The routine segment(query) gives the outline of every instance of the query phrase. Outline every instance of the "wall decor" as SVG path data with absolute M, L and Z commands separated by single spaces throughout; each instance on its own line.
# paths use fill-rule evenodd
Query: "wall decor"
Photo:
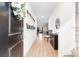
M 29 11 L 27 9 L 27 13 L 33 20 L 35 23 L 35 20 Z
M 34 29 L 36 28 L 32 25 L 30 25 L 26 23 L 27 29 Z
M 55 22 L 55 25 L 56 29 L 59 29 L 60 25 L 60 19 L 58 17 Z
M 24 18 L 25 16 L 25 3 L 23 1 L 22 3 L 18 2 L 12 2 L 11 5 L 12 11 L 14 15 L 14 16 L 18 16 L 16 15 L 20 16 L 20 17 L 19 16 L 20 20 L 23 20 L 21 18 Z

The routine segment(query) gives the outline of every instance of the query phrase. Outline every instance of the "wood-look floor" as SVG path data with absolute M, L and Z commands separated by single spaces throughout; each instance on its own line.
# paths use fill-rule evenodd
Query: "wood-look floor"
M 55 50 L 54 49 L 51 45 L 49 41 L 42 39 L 44 40 L 38 40 L 34 42 L 34 43 L 26 55 L 26 57 L 54 57 L 58 56 L 58 52 L 59 51 Z

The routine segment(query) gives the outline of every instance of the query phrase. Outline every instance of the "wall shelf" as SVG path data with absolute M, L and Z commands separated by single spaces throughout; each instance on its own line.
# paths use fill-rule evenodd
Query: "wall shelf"
M 22 50 L 23 45 L 22 47 L 23 43 L 23 41 L 21 40 L 19 41 L 13 45 L 8 48 L 9 52 L 9 57 L 15 57 L 13 56 L 18 57 L 16 56 L 21 57 L 22 57 L 23 54 L 22 53 L 23 48 Z
M 22 33 L 20 32 L 14 32 L 16 33 L 11 33 L 7 35 L 9 36 L 20 35 Z
M 8 49 L 10 50 L 8 51 L 10 51 L 20 43 L 23 41 L 22 40 L 18 41 L 18 42 L 11 46 L 10 45 Z

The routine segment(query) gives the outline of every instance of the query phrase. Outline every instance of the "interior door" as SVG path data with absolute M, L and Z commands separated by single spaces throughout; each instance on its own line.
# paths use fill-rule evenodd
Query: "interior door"
M 8 7 L 7 3 L 1 2 L 0 3 L 0 57 L 4 57 L 8 56 Z

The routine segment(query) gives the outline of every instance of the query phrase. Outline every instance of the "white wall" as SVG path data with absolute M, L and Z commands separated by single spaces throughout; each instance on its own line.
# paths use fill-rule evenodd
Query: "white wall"
M 64 2 L 66 3 L 63 2 L 61 3 L 59 3 L 56 8 L 52 14 L 49 19 L 49 29 L 52 29 L 54 34 L 56 32 L 55 23 L 56 19 L 59 18 L 60 18 L 61 22 L 60 20 L 61 24 L 59 25 L 63 26 L 66 22 L 70 20 L 75 11 L 74 10 L 74 3 L 68 2 Z
M 48 29 L 48 26 L 44 26 L 43 25 L 44 29 L 43 29 L 45 33 Z
M 72 19 L 65 24 L 64 26 L 59 29 L 59 34 L 58 32 L 59 38 L 59 56 L 68 55 L 72 54 L 72 52 L 70 52 L 74 49 L 72 48 L 76 48 L 75 41 L 75 24 L 73 16 Z
M 77 2 L 76 5 L 76 24 L 78 28 L 79 26 L 79 2 Z
M 76 18 L 76 24 L 78 28 L 79 26 L 79 13 L 77 11 Z
M 30 7 L 29 3 L 26 3 L 25 12 L 26 18 L 25 16 L 24 23 L 24 34 L 23 47 L 23 56 L 25 56 L 30 48 L 31 48 L 32 45 L 36 39 L 37 35 L 37 20 L 33 13 L 31 8 Z M 35 30 L 29 29 L 27 29 L 26 24 L 27 22 L 30 26 L 31 25 L 35 26 Z M 35 20 L 35 22 L 28 16 L 27 11 L 28 9 L 30 13 L 31 13 Z
M 49 26 L 48 24 L 49 29 L 52 29 L 53 31 L 53 33 L 57 33 L 58 32 L 59 40 L 58 38 L 59 44 L 59 55 L 62 56 L 66 54 L 70 54 L 70 51 L 74 48 L 76 47 L 75 42 L 75 3 L 69 2 L 61 2 L 63 3 L 59 3 L 59 4 L 56 8 L 51 16 L 50 15 L 49 22 Z M 58 30 L 55 28 L 55 24 L 56 18 L 59 18 L 60 20 L 60 29 Z

